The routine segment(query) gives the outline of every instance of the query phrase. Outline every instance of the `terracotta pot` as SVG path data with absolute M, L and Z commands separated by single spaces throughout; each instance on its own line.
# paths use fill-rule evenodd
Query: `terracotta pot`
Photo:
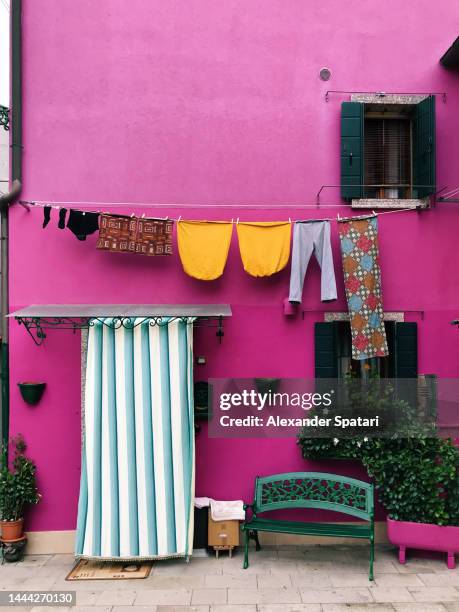
M 459 551 L 459 526 L 441 526 L 434 524 L 419 523 L 404 521 L 399 521 L 387 518 L 387 533 L 389 541 L 393 544 L 399 547 L 399 562 L 403 565 L 406 561 L 406 548 L 447 552 L 447 567 L 454 570 L 455 564 L 455 553 Z
M 12 541 L 18 540 L 22 537 L 23 533 L 23 518 L 15 521 L 0 521 L 1 536 L 2 540 L 7 542 Z

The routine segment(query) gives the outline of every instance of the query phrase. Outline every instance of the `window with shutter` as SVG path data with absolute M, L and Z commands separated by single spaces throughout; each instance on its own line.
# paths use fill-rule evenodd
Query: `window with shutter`
M 417 324 L 413 322 L 385 322 L 389 351 L 389 356 L 382 358 L 375 358 L 361 361 L 351 359 L 351 335 L 349 322 L 344 321 L 322 322 L 315 324 L 315 378 L 340 378 L 351 372 L 357 377 L 367 377 L 370 372 L 378 374 L 382 378 L 416 378 L 418 374 L 417 369 Z
M 409 118 L 375 118 L 367 117 L 364 123 L 365 134 L 364 147 L 364 197 L 369 198 L 402 198 L 411 197 L 411 123 Z
M 404 199 L 409 198 L 422 199 L 435 192 L 435 96 L 429 96 L 416 104 L 384 103 L 343 102 L 341 114 L 341 194 L 344 199 Z

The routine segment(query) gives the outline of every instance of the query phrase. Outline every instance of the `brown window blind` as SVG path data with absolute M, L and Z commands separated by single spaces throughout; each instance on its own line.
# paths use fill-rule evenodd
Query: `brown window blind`
M 378 187 L 365 187 L 366 197 L 405 197 L 409 196 L 411 181 L 411 133 L 410 120 L 390 118 L 365 118 L 364 149 L 364 184 Z

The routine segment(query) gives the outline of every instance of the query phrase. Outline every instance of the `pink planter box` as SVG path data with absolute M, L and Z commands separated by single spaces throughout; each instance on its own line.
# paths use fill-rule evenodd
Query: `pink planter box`
M 440 526 L 433 524 L 428 524 L 402 521 L 398 521 L 387 518 L 387 532 L 389 541 L 393 544 L 399 546 L 399 562 L 403 565 L 406 561 L 406 548 L 412 548 L 426 550 L 442 551 L 447 553 L 447 565 L 449 569 L 455 569 L 455 552 L 459 552 L 459 526 Z

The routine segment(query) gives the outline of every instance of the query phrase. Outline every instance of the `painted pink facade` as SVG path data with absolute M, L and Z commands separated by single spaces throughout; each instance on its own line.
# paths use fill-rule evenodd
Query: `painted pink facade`
M 24 0 L 24 199 L 60 202 L 129 202 L 220 205 L 214 208 L 148 210 L 127 206 L 125 211 L 198 219 L 285 220 L 345 214 L 346 208 L 296 209 L 291 205 L 313 204 L 321 184 L 339 184 L 340 102 L 350 96 L 332 95 L 328 103 L 323 99 L 326 89 L 401 92 L 448 92 L 447 104 L 437 99 L 437 186 L 459 186 L 459 79 L 439 65 L 439 58 L 457 35 L 459 6 L 455 0 L 374 3 L 357 0 L 317 2 L 270 0 L 183 0 L 178 2 L 107 0 Z M 13 206 L 10 217 L 11 251 L 10 310 L 36 303 L 231 303 L 233 313 L 220 346 L 213 329 L 196 330 L 196 355 L 206 355 L 207 366 L 196 366 L 196 379 L 233 376 L 313 377 L 313 323 L 324 319 L 322 310 L 346 310 L 336 225 L 331 227 L 340 301 L 332 305 L 320 304 L 320 274 L 315 261 L 307 274 L 303 302 L 306 313 L 292 320 L 282 316 L 282 301 L 288 294 L 289 268 L 269 279 L 252 279 L 242 268 L 235 232 L 226 271 L 221 279 L 206 284 L 184 275 L 178 254 L 166 259 L 96 252 L 94 235 L 82 243 L 57 228 L 57 211 L 46 231 L 41 229 L 42 210 Z M 31 514 L 31 530 L 75 529 L 80 467 L 80 333 L 50 331 L 43 346 L 36 347 L 23 329 L 11 322 L 11 431 L 24 433 L 38 468 L 43 501 Z M 380 217 L 380 247 L 385 310 L 406 312 L 406 319 L 419 322 L 419 371 L 445 377 L 459 376 L 459 335 L 448 323 L 459 315 L 459 261 L 458 236 L 459 206 L 441 203 L 433 210 Z M 204 427 L 197 437 L 197 495 L 250 499 L 255 475 L 307 469 L 294 440 L 210 440 Z M 46 392 L 38 407 L 28 407 L 20 397 L 16 382 L 29 379 L 46 380 Z M 328 462 L 312 466 L 363 477 L 359 468 Z M 240 203 L 279 205 L 279 210 L 226 208 Z M 341 204 L 338 190 L 328 190 L 322 195 L 324 204 Z M 317 77 L 321 67 L 329 66 L 333 78 L 326 84 Z

